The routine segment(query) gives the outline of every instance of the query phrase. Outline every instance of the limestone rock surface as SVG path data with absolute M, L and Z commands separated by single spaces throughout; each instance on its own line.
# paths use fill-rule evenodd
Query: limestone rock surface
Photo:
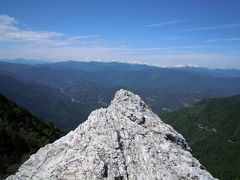
M 182 135 L 178 133 L 170 126 L 166 124 L 143 102 L 139 96 L 125 90 L 120 89 L 116 94 L 108 108 L 95 110 L 89 116 L 87 120 L 65 136 L 51 144 L 47 145 L 34 154 L 24 163 L 21 166 L 16 174 L 8 177 L 7 180 L 18 179 L 22 180 L 33 179 L 40 179 L 44 180 L 57 179 L 66 180 L 99 179 L 128 180 L 126 179 L 136 180 L 142 180 L 167 179 L 171 180 L 186 179 L 199 179 L 203 180 L 214 179 L 208 171 L 191 155 L 189 147 Z

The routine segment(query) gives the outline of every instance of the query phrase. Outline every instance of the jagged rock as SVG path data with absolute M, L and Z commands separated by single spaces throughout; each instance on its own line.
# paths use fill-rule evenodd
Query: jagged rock
M 7 178 L 10 179 L 64 179 L 68 180 L 75 179 L 113 179 L 117 180 L 134 179 L 174 179 L 214 179 L 190 153 L 190 149 L 184 138 L 170 126 L 162 122 L 158 116 L 152 112 L 140 98 L 140 97 L 128 91 L 123 90 L 119 90 L 116 94 L 114 99 L 111 103 L 108 108 L 96 110 L 91 113 L 87 121 L 82 124 L 77 128 L 53 143 L 49 144 L 42 148 L 21 166 L 16 174 Z

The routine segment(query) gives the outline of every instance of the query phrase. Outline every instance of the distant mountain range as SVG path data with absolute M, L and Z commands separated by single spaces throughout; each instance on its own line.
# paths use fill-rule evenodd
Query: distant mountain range
M 0 179 L 1 179 L 15 172 L 18 168 L 31 154 L 36 152 L 39 148 L 49 143 L 54 141 L 64 135 L 65 133 L 64 131 L 57 128 L 51 123 L 45 123 L 40 119 L 30 113 L 25 109 L 17 105 L 12 101 L 9 100 L 4 96 L 0 94 Z
M 240 70 L 214 70 L 203 68 L 194 68 L 190 67 L 180 68 L 161 68 L 152 66 L 112 62 L 83 62 L 67 61 L 65 62 L 39 64 L 23 64 L 0 62 L 0 92 L 13 99 L 18 103 L 26 107 L 32 112 L 42 117 L 47 120 L 49 120 L 66 129 L 72 129 L 85 120 L 90 112 L 95 109 L 101 107 L 106 107 L 110 102 L 116 90 L 120 88 L 125 88 L 141 95 L 146 102 L 153 110 L 159 114 L 168 111 L 173 111 L 181 107 L 188 106 L 204 98 L 215 97 L 221 97 L 233 95 L 240 93 Z
M 236 96 L 223 98 L 203 100 L 192 106 L 179 110 L 175 112 L 165 114 L 161 119 L 172 126 L 185 137 L 190 146 L 193 150 L 193 155 L 200 160 L 201 163 L 216 177 L 220 179 L 224 179 L 228 180 L 235 179 L 240 179 L 240 172 L 239 170 L 240 164 L 240 95 Z

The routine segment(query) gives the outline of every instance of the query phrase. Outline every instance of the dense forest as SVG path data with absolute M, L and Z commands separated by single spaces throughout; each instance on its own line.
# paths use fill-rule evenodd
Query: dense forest
M 20 107 L 13 102 L 9 100 L 4 96 L 0 94 L 0 179 L 1 179 L 15 172 L 18 168 L 24 161 L 28 159 L 31 154 L 36 152 L 39 148 L 59 138 L 66 133 L 62 130 L 57 128 L 51 123 L 46 123 L 42 121 L 42 120 L 31 114 L 25 109 Z
M 179 132 L 183 134 L 193 151 L 193 155 L 216 177 L 222 179 L 230 180 L 235 179 L 240 179 L 240 155 L 239 157 L 240 151 L 240 96 L 232 96 L 234 97 L 221 98 L 215 99 L 203 100 L 192 106 L 175 112 L 165 114 L 163 120 L 167 123 L 171 125 Z

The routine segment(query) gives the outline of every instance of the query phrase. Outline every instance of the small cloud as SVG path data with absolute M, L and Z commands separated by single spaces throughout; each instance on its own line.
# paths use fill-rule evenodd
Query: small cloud
M 177 64 L 175 65 L 172 66 L 174 67 L 180 68 L 185 67 L 201 67 L 197 64 L 186 64 L 188 65 L 184 64 Z
M 227 38 L 225 39 L 211 39 L 205 40 L 202 42 L 227 42 L 240 41 L 240 38 Z
M 189 37 L 187 36 L 176 36 L 172 37 L 168 37 L 165 39 L 170 40 L 174 40 L 187 39 Z
M 196 28 L 187 29 L 184 31 L 197 31 L 212 30 L 221 29 L 236 28 L 240 28 L 240 23 L 233 23 L 231 24 L 227 24 L 215 26 L 202 27 Z
M 165 22 L 152 24 L 146 25 L 146 27 L 159 27 L 169 25 L 181 23 L 187 21 L 187 19 L 180 19 L 178 20 L 169 21 Z
M 186 46 L 182 46 L 170 47 L 167 49 L 195 49 L 206 48 L 210 46 L 202 45 L 184 45 Z
M 87 35 L 83 36 L 85 35 L 81 36 L 75 36 L 68 39 L 70 40 L 79 40 L 92 39 L 99 38 L 102 36 L 100 35 L 96 34 L 98 35 Z
M 210 46 L 196 45 L 184 45 L 182 46 L 163 47 L 149 48 L 133 48 L 129 50 L 138 51 L 149 51 L 164 50 L 176 50 L 180 49 L 178 50 L 185 49 L 196 49 L 209 47 Z

